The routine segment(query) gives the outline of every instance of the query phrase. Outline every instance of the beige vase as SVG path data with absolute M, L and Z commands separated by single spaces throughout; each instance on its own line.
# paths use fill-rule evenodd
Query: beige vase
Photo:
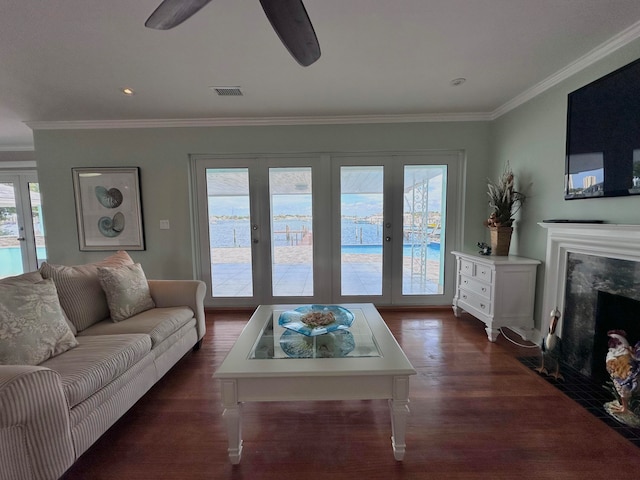
M 490 231 L 491 245 L 492 255 L 501 256 L 505 256 L 509 255 L 510 244 L 513 231 L 513 227 L 489 227 Z

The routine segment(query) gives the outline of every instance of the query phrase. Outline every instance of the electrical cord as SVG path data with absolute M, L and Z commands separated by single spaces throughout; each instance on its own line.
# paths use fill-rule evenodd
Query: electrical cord
M 527 345 L 521 344 L 510 338 L 506 335 L 502 327 L 501 326 L 498 330 L 501 332 L 504 337 L 505 338 L 510 342 L 520 347 L 525 348 L 539 348 L 539 346 L 535 344 L 531 345 Z

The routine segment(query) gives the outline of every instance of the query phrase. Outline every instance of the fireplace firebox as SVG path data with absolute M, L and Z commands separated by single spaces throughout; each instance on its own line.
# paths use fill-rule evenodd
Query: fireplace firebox
M 605 364 L 608 347 L 607 331 L 615 329 L 621 329 L 627 331 L 627 338 L 633 345 L 640 337 L 640 263 L 628 260 L 589 254 L 569 252 L 567 256 L 567 271 L 562 324 L 563 362 L 574 368 L 584 375 L 601 384 L 609 380 Z
M 611 378 L 606 370 L 605 360 L 608 349 L 608 337 L 607 333 L 611 330 L 625 330 L 627 340 L 633 347 L 640 339 L 640 301 L 603 291 L 599 291 L 598 296 L 595 320 L 595 327 L 593 343 L 593 353 L 591 377 L 595 381 L 603 384 Z

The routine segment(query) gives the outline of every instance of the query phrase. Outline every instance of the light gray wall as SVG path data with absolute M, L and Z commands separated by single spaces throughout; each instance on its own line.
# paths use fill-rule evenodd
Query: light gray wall
M 492 123 L 492 153 L 491 172 L 496 177 L 508 160 L 521 186 L 531 185 L 526 203 L 517 222 L 511 253 L 545 261 L 546 252 L 546 230 L 536 224 L 545 219 L 559 218 L 576 219 L 600 219 L 611 223 L 640 224 L 640 196 L 628 197 L 585 199 L 564 201 L 564 182 L 567 94 L 640 57 L 640 41 L 635 41 L 569 78 L 519 107 L 501 117 Z M 548 312 L 540 312 L 543 292 L 544 264 L 538 271 L 538 281 L 536 298 L 538 327 Z
M 79 130 L 43 130 L 34 132 L 40 186 L 43 199 L 49 261 L 54 263 L 76 264 L 103 258 L 107 252 L 79 252 L 71 171 L 71 167 L 111 167 L 140 166 L 142 203 L 147 251 L 129 252 L 135 260 L 141 262 L 149 278 L 193 278 L 193 262 L 192 239 L 194 232 L 190 217 L 189 154 L 337 152 L 440 150 L 464 150 L 466 154 L 467 183 L 466 188 L 465 218 L 472 218 L 471 222 L 460 219 L 465 230 L 464 247 L 474 248 L 477 241 L 485 239 L 486 233 L 480 219 L 486 217 L 485 187 L 486 169 L 489 161 L 490 127 L 489 122 L 442 122 L 393 124 L 180 128 Z M 170 219 L 171 230 L 159 230 L 159 219 Z
M 143 263 L 150 278 L 193 278 L 192 228 L 190 216 L 189 154 L 200 154 L 396 151 L 409 150 L 464 150 L 466 154 L 465 216 L 461 221 L 464 233 L 463 248 L 474 250 L 477 241 L 488 240 L 487 230 L 481 225 L 487 214 L 486 179 L 496 177 L 509 159 L 520 185 L 528 192 L 527 203 L 518 217 L 511 252 L 544 261 L 546 253 L 546 232 L 536 223 L 548 218 L 601 219 L 614 223 L 640 223 L 640 197 L 564 201 L 563 194 L 567 94 L 572 91 L 640 57 L 640 39 L 619 50 L 492 122 L 455 122 L 357 125 L 233 127 L 79 130 L 44 130 L 34 132 L 39 179 L 43 196 L 49 258 L 52 262 L 69 264 L 85 262 L 105 257 L 105 252 L 79 252 L 78 245 L 71 172 L 72 167 L 138 166 L 141 170 L 141 184 L 147 251 L 131 253 L 134 259 Z M 536 306 L 537 328 L 545 314 L 540 312 L 544 271 L 544 265 L 539 269 Z M 170 219 L 171 230 L 159 230 L 159 219 Z

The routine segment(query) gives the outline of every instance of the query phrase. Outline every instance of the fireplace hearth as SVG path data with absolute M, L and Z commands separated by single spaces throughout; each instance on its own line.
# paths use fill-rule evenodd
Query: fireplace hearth
M 590 413 L 613 429 L 638 447 L 640 447 L 640 428 L 633 428 L 617 421 L 606 411 L 604 405 L 612 399 L 612 393 L 600 384 L 595 382 L 581 373 L 567 365 L 563 365 L 561 371 L 565 380 L 556 380 L 551 376 L 541 375 L 544 379 L 580 405 Z M 531 356 L 519 358 L 520 362 L 532 370 L 540 366 L 540 356 Z

